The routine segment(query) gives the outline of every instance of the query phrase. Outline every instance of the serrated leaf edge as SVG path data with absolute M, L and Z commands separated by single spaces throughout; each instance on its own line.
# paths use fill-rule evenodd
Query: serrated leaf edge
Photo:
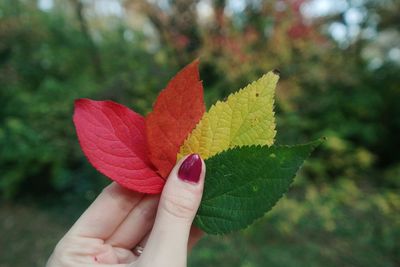
M 185 140 L 183 142 L 179 151 L 178 152 L 177 157 L 179 160 L 179 155 L 181 155 L 180 151 L 183 145 L 188 141 L 191 136 L 192 132 L 201 124 L 204 117 L 207 114 L 218 105 L 223 104 L 227 102 L 233 97 L 245 90 L 249 87 L 255 84 L 260 80 L 269 75 L 272 75 L 273 77 L 277 77 L 277 81 L 275 83 L 275 89 L 277 85 L 280 78 L 280 75 L 276 74 L 274 69 L 272 70 L 263 75 L 259 78 L 236 91 L 230 94 L 229 95 L 226 99 L 222 100 L 218 100 L 213 104 L 211 106 L 208 111 L 205 112 L 200 120 L 192 130 L 187 136 Z M 271 145 L 267 145 L 265 146 L 270 147 L 274 145 L 275 141 L 275 137 L 277 132 L 276 129 L 276 125 L 275 112 L 276 102 L 274 101 L 273 100 L 272 115 L 274 121 L 273 128 L 272 130 L 275 132 Z M 208 158 L 208 159 L 213 157 L 223 152 L 228 151 L 233 148 L 241 148 L 250 145 L 237 145 L 233 147 L 230 147 L 219 152 Z M 274 100 L 276 93 L 276 89 L 272 91 L 272 96 Z
M 303 161 L 296 170 L 293 175 L 290 179 L 290 184 L 289 182 L 288 190 L 289 190 L 298 172 L 303 166 L 306 159 L 310 157 L 311 153 L 322 143 L 327 139 L 323 137 L 313 141 L 304 144 L 292 145 L 280 145 L 266 146 L 256 145 L 244 146 L 249 148 L 254 147 L 260 148 L 281 147 L 290 148 L 296 146 L 306 146 L 311 145 L 311 149 Z M 252 225 L 257 221 L 262 219 L 268 212 L 272 210 L 288 191 L 281 194 L 275 203 L 259 217 L 254 219 L 250 222 L 245 227 L 238 229 L 234 229 L 226 232 L 208 231 L 204 228 L 207 228 L 197 214 L 196 214 L 194 222 L 199 228 L 203 229 L 206 233 L 210 234 L 221 235 L 228 234 L 237 231 L 242 231 L 248 228 Z M 226 153 L 232 150 L 238 149 L 238 147 L 230 148 L 215 155 L 213 157 L 222 153 Z M 199 226 L 198 223 L 203 226 L 203 227 Z M 224 219 L 223 217 L 219 219 Z M 225 219 L 229 221 L 231 220 Z M 208 158 L 211 159 L 212 157 Z

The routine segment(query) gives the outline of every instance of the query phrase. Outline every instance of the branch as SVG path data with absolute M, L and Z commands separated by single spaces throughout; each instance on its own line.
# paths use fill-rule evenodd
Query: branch
M 79 0 L 70 0 L 74 6 L 75 10 L 75 13 L 79 22 L 80 27 L 81 31 L 89 46 L 89 51 L 94 70 L 97 78 L 100 79 L 103 77 L 103 71 L 102 67 L 100 54 L 90 34 L 89 28 L 88 24 L 84 15 L 83 8 L 84 8 L 83 3 Z

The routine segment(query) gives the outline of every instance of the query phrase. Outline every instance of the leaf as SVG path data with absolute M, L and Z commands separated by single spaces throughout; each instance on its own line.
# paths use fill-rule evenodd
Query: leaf
M 146 126 L 148 146 L 150 154 L 149 155 L 151 161 L 158 170 L 162 177 L 167 177 L 175 164 L 180 147 L 193 129 L 200 120 L 205 111 L 205 107 L 203 97 L 203 91 L 202 82 L 199 80 L 198 59 L 183 69 L 169 82 L 167 86 L 159 95 L 154 105 L 153 110 L 146 118 Z
M 80 144 L 84 153 L 92 165 L 100 172 L 125 187 L 139 192 L 148 193 L 159 193 L 162 189 L 165 181 L 154 171 L 148 158 L 148 150 L 146 146 L 145 127 L 145 122 L 143 117 L 124 106 L 111 101 L 95 101 L 87 99 L 80 99 L 75 101 L 75 107 L 73 119 Z
M 229 148 L 238 147 L 246 145 L 272 145 L 276 133 L 273 107 L 274 103 L 274 92 L 279 76 L 272 72 L 269 72 L 258 80 L 248 85 L 243 89 L 229 96 L 225 102 L 218 102 L 210 108 L 184 143 L 180 149 L 179 158 L 192 153 L 199 153 L 204 160 Z
M 274 146 L 270 147 L 254 146 L 249 146 L 231 149 L 216 155 L 205 162 L 207 167 L 204 192 L 201 204 L 195 219 L 195 224 L 209 234 L 224 234 L 247 227 L 255 220 L 271 209 L 289 188 L 297 171 L 304 161 L 310 154 L 323 140 L 318 140 L 307 144 L 291 146 Z

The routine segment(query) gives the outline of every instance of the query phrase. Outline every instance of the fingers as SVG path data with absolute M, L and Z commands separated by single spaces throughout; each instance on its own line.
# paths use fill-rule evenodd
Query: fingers
M 99 238 L 105 240 L 110 236 L 127 216 L 130 212 L 140 201 L 143 197 L 143 194 L 131 191 L 122 187 L 116 183 L 112 183 L 104 189 L 100 195 L 97 198 L 78 220 L 70 230 L 69 234 L 77 235 L 87 237 Z
M 190 231 L 188 243 L 188 251 L 192 250 L 192 249 L 203 236 L 204 234 L 204 232 L 198 228 L 194 226 L 192 226 Z M 141 241 L 136 244 L 142 247 L 142 248 L 146 248 L 147 242 L 150 235 L 150 232 L 145 235 L 145 236 Z
M 120 263 L 130 263 L 134 262 L 137 258 L 137 256 L 133 254 L 134 253 L 130 250 L 125 249 L 121 248 L 114 248 L 116 256 L 117 256 L 119 264 Z
M 114 248 L 110 245 L 106 244 L 101 240 L 96 238 L 85 238 L 71 235 L 63 238 L 57 245 L 47 263 L 46 267 L 67 266 L 74 266 L 79 267 L 87 264 L 87 266 L 116 266 L 116 264 L 125 263 L 130 263 L 135 259 L 133 253 L 129 250 L 118 248 Z M 101 265 L 106 264 L 108 265 Z
M 139 262 L 145 262 L 152 266 L 186 266 L 188 240 L 192 222 L 200 204 L 203 188 L 205 172 L 205 164 L 197 154 L 192 154 L 179 162 L 171 172 L 168 179 L 161 196 L 156 217 L 156 220 L 143 253 L 139 258 Z
M 135 207 L 128 215 L 111 236 L 106 242 L 106 243 L 116 247 L 131 249 L 141 241 L 144 237 L 150 231 L 153 226 L 159 199 L 159 195 L 146 195 Z

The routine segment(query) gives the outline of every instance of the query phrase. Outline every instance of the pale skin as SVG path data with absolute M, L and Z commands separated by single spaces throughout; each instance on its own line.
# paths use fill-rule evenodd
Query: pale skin
M 97 198 L 59 242 L 54 250 L 47 263 L 47 267 L 164 267 L 187 267 L 187 253 L 201 237 L 203 232 L 191 225 L 200 203 L 203 190 L 205 171 L 205 165 L 202 161 L 202 169 L 198 183 L 185 182 L 178 178 L 177 173 L 180 166 L 184 159 L 181 159 L 171 172 L 161 195 L 146 195 L 128 190 L 115 183 L 109 184 Z M 143 247 L 143 253 L 138 257 L 132 250 L 138 245 Z

